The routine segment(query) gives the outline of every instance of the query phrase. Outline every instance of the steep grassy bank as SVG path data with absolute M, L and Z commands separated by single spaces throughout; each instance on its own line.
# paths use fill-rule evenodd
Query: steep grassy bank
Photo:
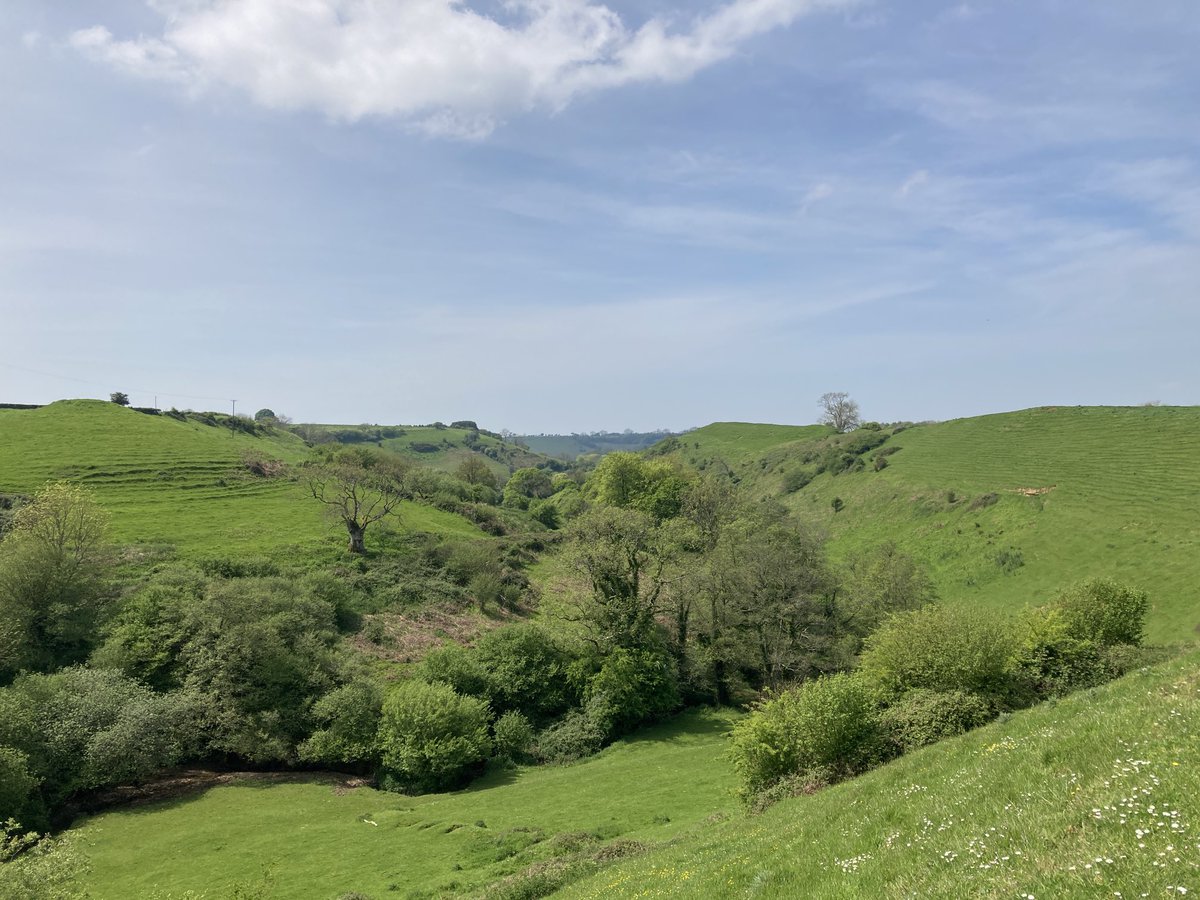
M 762 496 L 775 496 L 829 532 L 835 560 L 884 541 L 893 540 L 928 566 L 943 597 L 1012 608 L 1041 601 L 1063 586 L 1089 576 L 1110 576 L 1149 591 L 1153 607 L 1148 624 L 1150 641 L 1192 640 L 1200 623 L 1200 515 L 1200 408 L 1137 407 L 1045 408 L 909 427 L 863 455 L 862 471 L 816 475 L 808 485 L 788 493 L 786 479 L 828 443 L 829 431 L 720 423 L 685 435 L 684 457 L 724 459 L 746 488 Z M 876 472 L 874 459 L 886 451 L 886 465 Z M 835 497 L 843 502 L 839 513 L 832 508 Z
M 789 898 L 928 897 L 1182 897 L 1200 889 L 1200 654 L 1194 652 L 1185 658 L 1134 674 L 1110 685 L 1014 715 L 1011 719 L 922 750 L 857 779 L 810 796 L 784 801 L 758 817 L 729 819 L 647 855 L 617 865 L 563 892 L 566 897 L 748 896 Z

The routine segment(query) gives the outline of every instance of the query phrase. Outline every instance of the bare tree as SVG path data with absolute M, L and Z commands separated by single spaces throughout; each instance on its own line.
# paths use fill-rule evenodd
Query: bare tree
M 358 449 L 339 454 L 312 471 L 308 478 L 308 486 L 313 497 L 325 505 L 346 527 L 349 537 L 349 552 L 365 554 L 365 531 L 368 526 L 394 512 L 401 501 L 409 495 L 403 484 L 404 467 L 379 455 Z
M 822 412 L 820 422 L 834 427 L 838 432 L 845 432 L 856 428 L 860 423 L 859 405 L 845 392 L 829 392 L 822 395 L 819 402 Z

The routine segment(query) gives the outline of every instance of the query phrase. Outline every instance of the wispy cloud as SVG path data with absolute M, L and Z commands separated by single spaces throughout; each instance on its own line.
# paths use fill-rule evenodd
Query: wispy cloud
M 732 55 L 748 40 L 820 10 L 851 5 L 852 0 L 733 0 L 700 17 L 653 17 L 633 28 L 605 5 L 587 0 L 507 0 L 504 19 L 488 16 L 457 0 L 406 0 L 389 4 L 360 0 L 148 0 L 166 21 L 161 35 L 119 39 L 103 24 L 73 32 L 68 40 L 79 52 L 133 75 L 179 83 L 197 92 L 220 84 L 243 91 L 264 107 L 289 110 L 315 109 L 337 119 L 354 121 L 366 117 L 396 117 L 436 136 L 484 137 L 508 116 L 534 109 L 560 110 L 579 95 L 635 83 L 683 81 Z

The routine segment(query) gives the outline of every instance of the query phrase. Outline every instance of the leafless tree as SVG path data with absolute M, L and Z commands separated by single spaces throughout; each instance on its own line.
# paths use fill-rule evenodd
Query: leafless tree
M 838 432 L 845 432 L 856 428 L 860 423 L 860 417 L 858 405 L 846 392 L 829 392 L 822 395 L 819 402 L 822 412 L 820 422 L 834 427 Z

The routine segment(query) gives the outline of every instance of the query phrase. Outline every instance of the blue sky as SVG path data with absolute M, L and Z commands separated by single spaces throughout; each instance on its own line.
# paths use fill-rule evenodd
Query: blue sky
M 297 420 L 415 423 L 465 418 L 522 432 L 695 426 L 716 420 L 813 422 L 822 392 L 848 390 L 870 419 L 940 419 L 1048 404 L 1200 404 L 1200 6 L 1193 1 L 982 2 L 796 0 L 447 2 L 443 0 L 5 0 L 0 22 L 0 402 L 38 402 L 127 390 L 135 404 L 249 410 L 266 405 Z

